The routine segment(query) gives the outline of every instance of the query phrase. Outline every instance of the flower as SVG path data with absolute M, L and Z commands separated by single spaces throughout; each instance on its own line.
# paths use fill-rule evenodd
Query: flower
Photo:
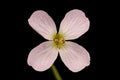
M 32 66 L 35 70 L 40 71 L 44 71 L 48 69 L 52 66 L 58 55 L 58 52 L 63 62 L 67 67 L 67 68 L 73 72 L 77 72 L 80 71 L 90 64 L 90 57 L 88 51 L 84 48 L 76 43 L 69 41 L 65 41 L 67 40 L 71 40 L 79 38 L 82 35 L 86 32 L 88 31 L 90 23 L 88 18 L 85 15 L 83 11 L 76 9 L 72 9 L 74 10 L 69 11 L 65 16 L 60 25 L 60 28 L 57 34 L 57 31 L 56 26 L 54 22 L 50 16 L 44 11 L 42 10 L 38 10 L 34 12 L 28 20 L 29 23 L 32 28 L 36 31 L 42 36 L 49 41 L 46 41 L 42 43 L 36 47 L 32 49 L 28 56 L 28 57 L 27 61 L 28 65 Z

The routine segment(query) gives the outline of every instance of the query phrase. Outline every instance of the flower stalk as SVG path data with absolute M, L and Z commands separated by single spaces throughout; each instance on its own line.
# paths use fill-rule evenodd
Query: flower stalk
M 62 79 L 56 67 L 54 66 L 56 65 L 52 65 L 51 69 L 54 76 L 56 80 L 62 80 Z

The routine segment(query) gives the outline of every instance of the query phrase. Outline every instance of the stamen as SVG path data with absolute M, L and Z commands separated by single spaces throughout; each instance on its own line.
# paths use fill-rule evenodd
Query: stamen
M 54 43 L 55 46 L 60 49 L 61 48 L 63 47 L 65 42 L 64 37 L 62 34 L 56 34 L 53 39 Z

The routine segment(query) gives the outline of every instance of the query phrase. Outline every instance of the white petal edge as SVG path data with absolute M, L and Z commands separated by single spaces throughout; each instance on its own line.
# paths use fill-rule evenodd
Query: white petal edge
M 89 19 L 86 17 L 84 12 L 80 10 L 76 9 L 69 11 L 65 16 L 60 25 L 59 33 L 60 33 L 64 34 L 65 38 L 65 40 L 72 40 L 78 38 L 86 32 L 88 31 L 90 23 Z
M 31 50 L 31 52 L 29 53 L 27 61 L 28 65 L 32 66 L 36 71 L 44 71 L 48 69 L 52 66 L 58 55 L 58 50 L 56 49 L 52 46 L 53 44 L 53 42 L 51 41 L 48 41 L 44 42 L 39 45 Z
M 29 23 L 31 27 L 46 39 L 48 40 L 52 40 L 54 34 L 58 33 L 57 32 L 56 26 L 54 22 L 50 16 L 44 11 L 40 10 L 36 11 L 35 11 L 28 20 Z
M 87 50 L 81 46 L 76 43 L 68 41 L 66 41 L 65 46 L 59 50 L 59 53 L 61 58 L 63 62 L 68 68 L 70 70 L 73 72 L 77 72 L 82 70 L 83 69 L 87 66 L 90 65 L 90 56 Z

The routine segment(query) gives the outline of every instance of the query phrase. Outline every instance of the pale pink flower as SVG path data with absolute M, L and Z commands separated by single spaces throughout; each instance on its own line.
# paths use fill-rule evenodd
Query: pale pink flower
M 30 54 L 28 56 L 27 63 L 35 69 L 35 70 L 40 71 L 44 71 L 48 69 L 52 66 L 58 55 L 58 52 L 63 62 L 67 67 L 67 68 L 73 72 L 77 72 L 80 71 L 90 64 L 90 58 L 89 54 L 86 49 L 79 45 L 79 44 L 69 41 L 65 41 L 67 40 L 71 40 L 79 38 L 82 35 L 86 32 L 88 31 L 90 23 L 89 20 L 81 10 L 75 9 L 70 11 L 65 15 L 65 16 L 60 25 L 60 28 L 57 34 L 57 31 L 56 26 L 54 22 L 50 16 L 44 11 L 40 10 L 34 12 L 31 16 L 28 21 L 31 27 L 36 31 L 42 36 L 49 41 L 44 42 L 39 45 L 31 50 Z

